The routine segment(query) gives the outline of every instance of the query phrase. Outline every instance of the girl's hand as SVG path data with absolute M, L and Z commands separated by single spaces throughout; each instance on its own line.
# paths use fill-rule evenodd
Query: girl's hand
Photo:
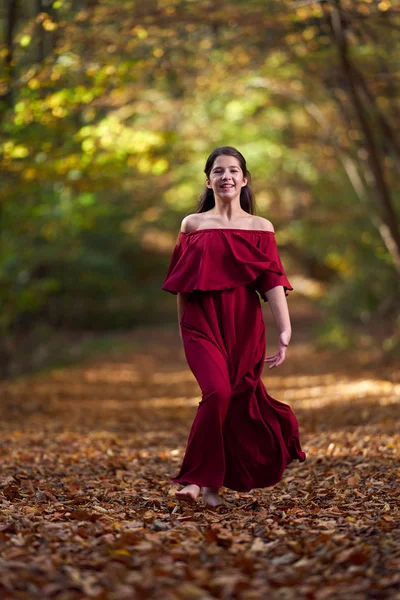
M 278 345 L 278 350 L 275 354 L 271 355 L 265 357 L 264 362 L 271 362 L 269 369 L 271 369 L 280 365 L 285 361 L 286 354 L 286 350 L 289 344 L 290 338 L 290 333 L 284 332 L 280 334 Z

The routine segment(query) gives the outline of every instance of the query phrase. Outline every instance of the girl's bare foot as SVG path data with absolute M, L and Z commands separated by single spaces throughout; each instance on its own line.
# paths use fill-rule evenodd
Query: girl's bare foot
M 202 496 L 204 504 L 209 505 L 213 507 L 220 506 L 218 505 L 223 504 L 223 500 L 221 498 L 218 494 L 218 488 L 212 487 L 203 487 L 202 490 Z
M 195 484 L 190 484 L 175 493 L 176 498 L 180 501 L 190 504 L 195 504 L 198 496 L 200 492 L 200 487 Z

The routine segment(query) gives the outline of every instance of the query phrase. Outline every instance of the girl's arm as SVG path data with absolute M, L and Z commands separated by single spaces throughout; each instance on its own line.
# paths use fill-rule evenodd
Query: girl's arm
M 188 302 L 189 294 L 185 293 L 181 294 L 182 293 L 178 293 L 177 296 L 177 304 L 178 318 L 179 334 L 182 341 L 182 336 L 180 324 L 184 311 Z
M 289 311 L 287 302 L 283 286 L 276 286 L 265 293 L 276 325 L 280 333 L 277 353 L 273 355 L 266 357 L 265 362 L 272 362 L 270 369 L 283 363 L 285 358 L 286 349 L 290 341 L 292 332 Z

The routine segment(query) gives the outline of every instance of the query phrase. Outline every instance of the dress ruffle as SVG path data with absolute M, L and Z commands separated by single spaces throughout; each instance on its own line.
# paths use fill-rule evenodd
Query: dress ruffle
M 203 229 L 186 233 L 180 232 L 167 272 L 162 289 L 174 294 L 198 291 L 213 291 L 229 289 L 242 285 L 252 285 L 266 303 L 266 292 L 277 286 L 283 286 L 287 297 L 287 291 L 293 289 L 284 271 L 273 232 L 261 230 L 231 229 Z

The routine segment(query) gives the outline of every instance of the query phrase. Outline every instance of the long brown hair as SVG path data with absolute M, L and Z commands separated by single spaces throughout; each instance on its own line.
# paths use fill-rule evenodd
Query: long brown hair
M 256 214 L 256 207 L 254 195 L 251 188 L 251 175 L 247 168 L 244 156 L 236 149 L 230 146 L 223 146 L 215 149 L 209 156 L 206 162 L 204 171 L 208 179 L 209 178 L 213 165 L 217 157 L 224 155 L 235 157 L 239 161 L 243 174 L 244 178 L 247 178 L 247 185 L 241 188 L 240 203 L 242 209 L 251 214 Z M 206 186 L 200 197 L 198 207 L 196 212 L 199 213 L 205 212 L 212 209 L 215 205 L 214 191 Z

